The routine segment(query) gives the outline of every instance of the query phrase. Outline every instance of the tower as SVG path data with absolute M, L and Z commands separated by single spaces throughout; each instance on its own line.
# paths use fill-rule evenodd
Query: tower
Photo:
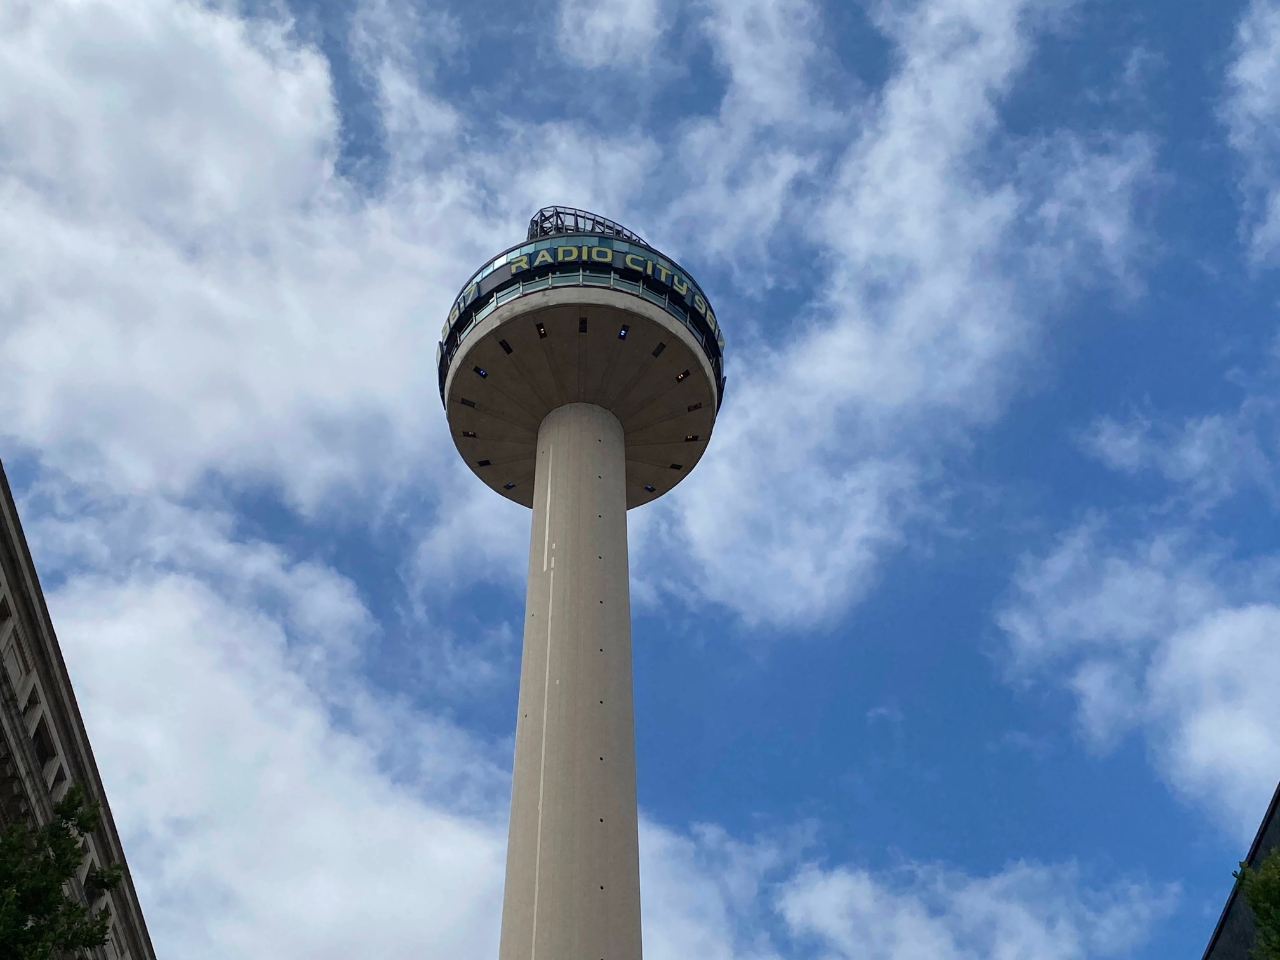
M 497 255 L 470 278 L 452 308 L 438 351 L 439 385 L 454 441 L 467 466 L 497 493 L 533 509 L 506 875 L 499 960 L 641 960 L 641 944 L 626 511 L 662 496 L 688 474 L 706 449 L 723 393 L 723 339 L 707 298 L 683 268 L 619 224 L 580 210 L 548 206 L 532 217 L 526 242 Z

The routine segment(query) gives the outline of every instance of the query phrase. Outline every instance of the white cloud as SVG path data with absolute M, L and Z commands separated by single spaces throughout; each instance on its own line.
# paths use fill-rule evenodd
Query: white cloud
M 435 423 L 420 423 L 399 439 L 385 408 L 432 396 L 410 359 L 416 342 L 386 320 L 410 310 L 425 293 L 423 281 L 388 274 L 383 266 L 413 261 L 429 279 L 435 268 L 370 216 L 346 215 L 353 199 L 332 173 L 337 126 L 324 61 L 269 22 L 243 20 L 197 5 L 150 2 L 140 4 L 34 5 L 0 34 L 0 111 L 8 132 L 2 175 L 9 213 L 0 240 L 6 258 L 4 344 L 15 389 L 4 400 L 8 432 L 78 479 L 101 478 L 118 490 L 186 492 L 206 471 L 283 483 L 294 499 L 313 499 L 328 484 L 358 477 L 361 461 L 431 430 Z
M 728 76 L 727 108 L 753 112 L 756 124 L 813 123 L 813 117 L 801 117 L 799 108 L 819 109 L 819 96 L 811 80 L 825 53 L 819 42 L 822 18 L 815 6 L 805 0 L 748 0 L 741 2 L 714 0 L 703 28 L 712 40 L 714 55 Z
M 1152 472 L 1175 486 L 1181 499 L 1201 513 L 1247 488 L 1258 488 L 1271 495 L 1276 493 L 1273 477 L 1274 446 L 1269 435 L 1275 434 L 1276 408 L 1273 399 L 1261 394 L 1247 398 L 1236 411 L 1189 418 L 1179 423 L 1137 414 L 1123 421 L 1108 417 L 1100 418 L 1081 437 L 1083 448 L 1112 469 L 1133 475 Z
M 441 719 L 415 711 L 361 681 L 359 648 L 373 624 L 350 583 L 321 565 L 294 562 L 271 545 L 227 539 L 225 519 L 164 509 L 159 515 L 38 521 L 31 527 L 36 550 L 74 572 L 48 599 L 158 953 L 188 957 L 335 958 L 372 953 L 385 957 L 478 956 L 495 951 L 505 832 L 506 760 Z M 85 563 L 108 574 L 75 569 Z
M 14 387 L 0 395 L 0 419 L 11 444 L 38 453 L 44 468 L 117 492 L 187 498 L 210 478 L 277 491 L 297 510 L 378 513 L 410 486 L 444 516 L 503 515 L 486 490 L 461 484 L 436 394 L 431 352 L 443 309 L 468 271 L 521 232 L 524 216 L 549 198 L 629 212 L 642 202 L 645 170 L 680 171 L 668 230 L 745 269 L 781 242 L 828 266 L 818 298 L 779 346 L 754 346 L 746 317 L 731 348 L 729 401 L 703 469 L 649 519 L 654 549 L 690 558 L 700 570 L 638 589 L 695 589 L 755 620 L 797 623 L 834 615 L 864 592 L 885 549 L 904 542 L 904 527 L 933 510 L 927 490 L 940 455 L 999 413 L 1049 306 L 1021 297 L 1028 284 L 1070 286 L 1101 267 L 1122 274 L 1132 239 L 1127 211 L 1150 162 L 1137 139 L 1087 147 L 1067 134 L 1023 146 L 1003 139 L 994 107 L 1033 49 L 1033 4 L 933 1 L 881 24 L 899 47 L 901 67 L 877 96 L 826 82 L 834 70 L 817 11 L 803 0 L 710 5 L 703 26 L 728 85 L 714 114 L 685 120 L 668 155 L 641 129 L 605 137 L 576 122 L 490 118 L 487 137 L 433 88 L 438 56 L 457 56 L 464 30 L 438 11 L 370 1 L 358 14 L 351 47 L 374 92 L 388 158 L 386 180 L 370 195 L 334 172 L 342 136 L 326 61 L 285 24 L 176 0 L 94 0 L 86 5 L 36 3 L 0 27 L 0 184 L 9 214 L 1 227 L 0 336 Z M 510 582 L 522 567 L 523 525 L 497 522 L 482 548 L 466 539 L 459 523 L 427 521 L 416 576 L 423 583 Z M 1003 179 L 979 176 L 992 145 L 1024 157 Z M 820 186 L 826 213 L 805 204 Z
M 1173 910 L 1177 890 L 1154 891 L 1139 884 L 1120 884 L 1105 890 L 1088 889 L 1074 867 L 1047 867 L 1020 863 L 990 877 L 974 878 L 935 867 L 919 866 L 904 871 L 904 876 L 890 879 L 847 868 L 803 870 L 785 885 L 779 905 L 793 934 L 818 943 L 820 957 L 866 960 L 962 960 L 993 957 L 1049 960 L 1124 955 L 1143 940 L 1149 927 Z
M 1082 450 L 1113 470 L 1132 477 L 1160 480 L 1154 495 L 1137 509 L 1097 513 L 1063 534 L 1044 556 L 1023 558 L 1010 598 L 996 616 L 1010 641 L 1011 677 L 1023 682 L 1034 677 L 1061 684 L 1076 701 L 1080 726 L 1089 744 L 1107 751 L 1132 732 L 1144 737 L 1157 770 L 1178 792 L 1202 804 L 1244 841 L 1252 836 L 1280 769 L 1280 700 L 1273 689 L 1280 670 L 1280 607 L 1274 603 L 1280 579 L 1280 557 L 1218 538 L 1214 521 L 1222 508 L 1258 492 L 1276 505 L 1277 413 L 1273 351 L 1254 372 L 1233 371 L 1230 378 L 1246 391 L 1236 409 L 1181 417 L 1148 412 L 1096 419 L 1078 438 Z M 1248 39 L 1265 26 L 1265 10 L 1255 3 L 1241 34 Z
M 644 67 L 652 57 L 654 48 L 663 33 L 664 10 L 660 0 L 560 0 L 557 18 L 556 40 L 562 54 L 568 59 L 590 68 L 611 67 L 615 68 Z
M 811 837 L 802 830 L 790 836 L 745 843 L 712 826 L 697 826 L 686 836 L 648 824 L 642 835 L 642 876 L 645 882 L 645 952 L 657 960 L 695 956 L 718 960 L 768 960 L 793 956 L 857 960 L 966 960 L 991 957 L 1054 960 L 1122 955 L 1143 942 L 1152 927 L 1170 913 L 1178 900 L 1178 889 L 1125 881 L 1105 886 L 1090 885 L 1077 866 L 1015 863 L 989 876 L 977 877 L 931 864 L 905 864 L 891 872 L 874 872 L 849 865 L 823 865 L 803 859 Z
M 272 545 L 233 539 L 225 517 L 170 508 L 95 518 L 54 508 L 29 528 L 36 552 L 69 576 L 48 598 L 157 949 L 162 956 L 262 958 L 491 956 L 496 949 L 502 878 L 509 742 L 482 743 L 433 713 L 390 697 L 362 681 L 360 645 L 375 626 L 351 584 L 325 566 L 295 561 Z M 769 960 L 792 954 L 791 940 L 818 941 L 823 955 L 924 958 L 923 947 L 943 947 L 943 956 L 988 956 L 1015 947 L 1035 956 L 1107 956 L 1107 945 L 1140 940 L 1167 909 L 1172 893 L 1129 883 L 1094 889 L 1081 883 L 1074 868 L 1016 866 L 986 879 L 920 865 L 889 876 L 843 866 L 824 869 L 803 860 L 814 841 L 815 825 L 802 824 L 788 834 L 744 842 L 709 824 L 682 831 L 641 820 L 646 952 L 657 960 L 687 957 Z M 863 937 L 876 951 L 866 955 L 849 945 Z
M 777 879 L 795 866 L 796 843 L 764 839 L 751 843 L 735 839 L 721 829 L 710 825 L 695 825 L 687 835 L 642 821 L 641 846 L 642 910 L 644 921 L 644 952 L 655 960 L 678 960 L 693 956 L 714 960 L 772 960 L 779 955 L 771 934 L 773 923 L 772 891 Z
M 1143 287 L 1138 271 L 1146 252 L 1145 233 L 1139 211 L 1138 193 L 1153 179 L 1156 163 L 1151 139 L 1143 134 L 1104 137 L 1100 142 L 1090 142 L 1077 134 L 1064 131 L 1043 141 L 1023 157 L 1022 172 L 1028 183 L 1038 183 L 1038 205 L 1029 219 L 1027 259 L 1032 279 L 1047 285 L 1058 296 L 1069 296 L 1072 285 L 1091 278 L 1097 282 L 1114 279 L 1120 292 L 1131 297 L 1139 295 Z M 1070 269 L 1062 270 L 1064 259 Z
M 1124 735 L 1137 730 L 1147 739 L 1157 770 L 1176 790 L 1208 807 L 1224 825 L 1244 839 L 1250 838 L 1275 784 L 1275 772 L 1280 766 L 1280 699 L 1275 697 L 1275 678 L 1280 675 L 1280 608 L 1270 602 L 1280 581 L 1280 563 L 1271 558 L 1235 562 L 1187 529 L 1119 544 L 1109 542 L 1107 525 L 1095 520 L 1064 535 L 1046 557 L 1025 559 L 1014 584 L 1014 596 L 997 617 L 1011 643 L 1014 677 L 1059 679 L 1077 700 L 1082 729 L 1096 748 L 1110 750 Z
M 1237 30 L 1235 58 L 1227 72 L 1227 95 L 1222 107 L 1222 117 L 1228 128 L 1229 143 L 1239 156 L 1243 168 L 1240 186 L 1245 196 L 1245 208 L 1242 228 L 1254 263 L 1272 262 L 1280 250 L 1280 76 L 1280 5 L 1272 0 L 1253 0 L 1242 17 Z
M 646 899 L 646 954 L 662 960 L 694 955 L 719 960 L 773 960 L 781 955 L 855 960 L 963 960 L 994 957 L 1045 960 L 1123 955 L 1146 938 L 1152 926 L 1170 913 L 1179 896 L 1176 887 L 1156 888 L 1130 880 L 1102 887 L 1089 884 L 1076 866 L 1017 863 L 989 876 L 975 877 L 934 864 L 906 864 L 891 872 L 874 872 L 849 865 L 824 865 L 803 860 L 806 835 L 744 843 L 706 825 L 685 836 L 651 827 L 644 834 L 642 873 L 647 888 L 661 891 L 657 900 Z
M 360 194 L 333 171 L 340 134 L 326 61 L 296 41 L 287 24 L 239 18 L 202 5 L 156 0 L 138 4 L 99 0 L 86 6 L 35 4 L 0 31 L 0 119 L 6 131 L 0 178 L 8 212 L 0 236 L 5 262 L 1 335 L 14 387 L 0 402 L 8 435 L 41 453 L 43 463 L 81 480 L 101 480 L 118 490 L 184 495 L 207 474 L 281 487 L 286 499 L 308 510 L 334 491 L 420 478 L 428 487 L 452 459 L 436 392 L 432 352 L 444 309 L 469 271 L 518 232 L 537 195 L 570 193 L 599 200 L 647 160 L 643 141 L 612 142 L 584 135 L 570 124 L 511 128 L 506 152 L 469 154 L 459 144 L 460 123 L 452 107 L 424 93 L 405 66 L 403 48 L 369 35 L 377 21 L 362 22 L 361 56 L 376 78 L 393 159 L 391 177 L 374 198 Z M 545 158 L 504 191 L 515 156 Z M 565 156 L 594 156 L 586 166 L 562 163 Z
M 1280 766 L 1280 706 L 1275 695 L 1275 678 L 1280 675 L 1280 607 L 1263 602 L 1216 610 L 1199 622 L 1172 637 L 1154 663 L 1151 682 L 1156 710 L 1181 718 L 1169 755 L 1175 777 L 1198 796 L 1211 797 L 1223 793 L 1226 806 L 1241 818 L 1243 835 L 1252 832 Z
M 497 948 L 489 922 L 500 897 L 503 831 L 496 818 L 482 821 L 422 802 L 411 787 L 393 782 L 378 766 L 371 744 L 333 725 L 320 701 L 282 663 L 284 640 L 277 625 L 227 605 L 198 583 L 178 576 L 125 584 L 80 579 L 53 597 L 67 647 L 154 939 L 162 953 L 186 956 L 347 957 L 370 950 L 387 957 L 417 957 L 428 943 L 445 955 L 479 955 Z M 393 733 L 419 741 L 432 737 L 411 727 Z M 121 692 L 130 689 L 139 706 L 128 710 Z
M 776 281 L 778 270 L 765 254 L 779 241 L 798 244 L 801 238 L 791 238 L 805 222 L 791 207 L 797 203 L 797 190 L 813 187 L 813 177 L 829 164 L 851 128 L 850 105 L 834 103 L 838 90 L 824 87 L 821 68 L 829 55 L 820 44 L 821 18 L 810 0 L 715 0 L 707 5 L 702 26 L 726 85 L 715 113 L 682 119 L 675 160 L 685 185 L 661 217 L 668 233 L 731 266 L 735 282 L 747 290 L 759 290 Z
M 730 355 L 729 389 L 710 454 L 674 498 L 672 513 L 652 523 L 670 552 L 690 559 L 680 577 L 751 620 L 798 626 L 836 615 L 870 588 L 882 553 L 903 543 L 911 524 L 933 513 L 939 464 L 999 413 L 1016 388 L 1046 320 L 1073 288 L 1108 272 L 1127 284 L 1126 263 L 1141 241 L 1130 212 L 1154 162 L 1146 139 L 1134 136 L 1090 145 L 1067 133 L 1025 142 L 1002 133 L 997 107 L 1034 48 L 1035 4 L 1013 2 L 979 5 L 950 0 L 932 0 L 881 22 L 898 49 L 899 66 L 878 95 L 844 105 L 856 134 L 835 158 L 832 181 L 820 184 L 821 204 L 801 209 L 811 216 L 804 230 L 824 266 L 817 301 L 776 345 Z M 792 81 L 791 64 L 808 56 L 803 35 L 775 59 L 784 79 L 765 81 L 749 71 L 742 87 L 751 93 L 752 115 L 773 116 L 759 88 L 776 89 L 788 106 L 776 115 L 803 117 L 807 104 Z M 1018 157 L 1004 175 L 992 175 L 993 154 Z M 827 167 L 812 156 L 794 169 Z M 814 31 L 813 18 L 799 17 L 800 30 Z M 786 183 L 768 196 L 786 197 Z

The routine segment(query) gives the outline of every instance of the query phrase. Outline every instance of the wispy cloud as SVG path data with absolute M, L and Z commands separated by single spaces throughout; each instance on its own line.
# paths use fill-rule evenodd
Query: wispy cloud
M 1106 752 L 1134 731 L 1146 738 L 1156 769 L 1177 791 L 1205 805 L 1223 825 L 1242 838 L 1251 837 L 1280 767 L 1280 703 L 1274 695 L 1274 678 L 1280 674 L 1280 648 L 1275 641 L 1280 609 L 1271 601 L 1280 582 L 1280 560 L 1234 561 L 1193 529 L 1158 528 L 1158 532 L 1130 540 L 1113 535 L 1104 522 L 1095 521 L 1065 533 L 1047 556 L 1026 558 L 1014 584 L 1013 596 L 997 617 L 1011 644 L 1013 679 L 1061 682 L 1077 701 L 1081 730 L 1095 747 Z
M 1035 5 L 1011 2 L 981 6 L 933 0 L 908 12 L 885 6 L 880 24 L 895 47 L 900 65 L 880 92 L 817 111 L 821 119 L 842 114 L 850 137 L 823 140 L 823 151 L 798 154 L 790 170 L 806 172 L 822 201 L 802 208 L 810 217 L 800 232 L 823 267 L 815 279 L 823 288 L 783 336 L 730 359 L 730 388 L 711 455 L 657 522 L 670 555 L 691 558 L 681 576 L 749 620 L 799 626 L 832 617 L 863 596 L 875 579 L 880 558 L 906 541 L 912 525 L 933 512 L 937 466 L 1000 413 L 1021 384 L 1021 373 L 1053 311 L 1076 289 L 1109 274 L 1123 284 L 1129 258 L 1143 242 L 1131 212 L 1155 162 L 1141 135 L 1090 144 L 1065 132 L 1027 141 L 1003 132 L 997 107 L 1035 48 Z M 791 76 L 773 82 L 750 71 L 746 89 L 772 82 L 801 118 L 820 97 Z M 802 35 L 787 51 L 812 40 L 812 17 L 792 17 Z M 790 175 L 761 195 L 791 198 Z M 1018 160 L 1001 168 L 993 159 L 1011 154 Z M 772 116 L 760 107 L 749 116 Z
M 1253 378 L 1237 410 L 1182 417 L 1146 413 L 1097 421 L 1080 436 L 1083 449 L 1120 474 L 1155 477 L 1159 486 L 1143 506 L 1093 513 L 1042 555 L 1024 557 L 1011 597 L 997 617 L 1011 643 L 1014 678 L 1059 678 L 1077 700 L 1082 730 L 1091 744 L 1106 751 L 1132 731 L 1145 736 L 1158 771 L 1179 791 L 1200 801 L 1231 829 L 1250 837 L 1280 768 L 1280 702 L 1273 696 L 1274 678 L 1280 674 L 1280 648 L 1275 641 L 1280 612 L 1274 601 L 1280 582 L 1280 555 L 1244 548 L 1216 533 L 1215 517 L 1247 497 L 1252 512 L 1276 506 L 1274 480 L 1276 406 L 1274 378 L 1265 371 Z
M 1279 406 L 1274 395 L 1265 388 L 1246 395 L 1236 409 L 1182 419 L 1135 413 L 1124 419 L 1102 417 L 1079 436 L 1084 449 L 1112 469 L 1131 475 L 1154 475 L 1167 483 L 1172 494 L 1200 515 L 1242 492 L 1256 489 L 1275 502 L 1277 492 L 1274 480 Z
M 663 33 L 668 14 L 661 0 L 623 0 L 613 3 L 600 3 L 593 0 L 560 0 L 557 16 L 557 40 L 561 54 L 568 60 L 589 68 L 634 69 L 648 64 Z
M 1255 264 L 1273 264 L 1280 249 L 1280 134 L 1277 122 L 1280 118 L 1280 5 L 1272 0 L 1253 0 L 1238 24 L 1235 57 L 1227 73 L 1227 94 L 1220 110 L 1228 129 L 1229 142 L 1239 157 L 1242 169 L 1240 185 L 1245 204 L 1242 232 Z
M 783 337 L 740 337 L 731 356 L 729 399 L 707 465 L 650 520 L 652 550 L 697 564 L 680 579 L 750 620 L 797 624 L 830 617 L 864 594 L 881 558 L 929 508 L 928 478 L 939 459 L 1001 411 L 1053 305 L 1027 291 L 1093 282 L 1096 263 L 1120 277 L 1135 239 L 1129 211 L 1152 163 L 1140 137 L 1090 144 L 1064 133 L 1025 144 L 1002 133 L 995 107 L 1035 47 L 1035 19 L 1023 2 L 977 8 L 944 0 L 880 21 L 902 64 L 880 93 L 832 93 L 823 86 L 821 15 L 802 1 L 706 7 L 703 27 L 728 81 L 715 114 L 685 119 L 670 142 L 639 128 L 604 135 L 577 121 L 500 118 L 506 137 L 477 139 L 472 121 L 436 90 L 431 56 L 458 47 L 457 25 L 440 14 L 382 3 L 362 7 L 351 49 L 374 90 L 389 158 L 387 178 L 370 194 L 335 172 L 342 132 L 325 59 L 281 22 L 154 0 L 129 10 L 102 1 L 91 18 L 45 3 L 4 32 L 2 111 L 16 136 L 2 166 L 10 214 L 0 238 L 10 270 L 4 340 L 16 388 L 0 399 L 9 436 L 53 469 L 115 490 L 184 498 L 213 476 L 237 488 L 266 487 L 309 516 L 351 494 L 378 505 L 412 484 L 432 504 L 447 490 L 458 515 L 487 492 L 461 484 L 435 399 L 430 343 L 459 278 L 518 233 L 528 211 L 550 196 L 612 211 L 642 209 L 646 169 L 688 171 L 667 230 L 676 242 L 696 233 L 712 258 L 760 265 L 773 244 L 796 243 L 820 266 L 817 295 Z M 459 563 L 456 524 L 427 521 L 422 532 L 423 581 L 462 569 L 506 583 L 519 568 L 521 524 L 497 524 L 490 565 Z M 988 159 L 1012 151 L 1023 159 L 992 179 Z
M 114 530 L 118 520 L 41 521 L 33 529 L 40 552 L 69 559 L 87 543 L 107 546 L 106 562 L 72 576 L 49 598 L 118 823 L 126 839 L 132 869 L 158 950 L 188 957 L 346 957 L 372 950 L 383 956 L 419 956 L 427 943 L 443 957 L 494 952 L 505 834 L 506 759 L 447 722 L 374 690 L 359 679 L 357 646 L 373 625 L 351 584 L 327 568 L 293 561 L 271 545 L 229 539 L 217 517 L 167 510 Z
M 789 880 L 780 896 L 780 908 L 793 935 L 817 944 L 821 956 L 881 960 L 956 960 L 985 957 L 1022 956 L 1063 960 L 1093 956 L 1121 955 L 1140 941 L 1153 922 L 1166 916 L 1176 904 L 1177 889 L 1154 890 L 1141 884 L 1121 884 L 1105 890 L 1088 889 L 1075 868 L 1016 864 L 991 877 L 975 878 L 928 866 L 907 867 L 898 877 L 884 878 L 846 868 L 804 870 Z

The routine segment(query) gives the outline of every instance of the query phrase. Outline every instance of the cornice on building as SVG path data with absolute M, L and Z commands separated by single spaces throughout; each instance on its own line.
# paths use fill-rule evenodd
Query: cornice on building
M 156 960 L 110 807 L 4 469 L 0 461 L 0 825 L 22 818 L 41 826 L 53 817 L 53 807 L 74 782 L 83 785 L 87 798 L 101 807 L 100 826 L 86 837 L 86 861 L 73 885 L 75 894 L 87 903 L 83 883 L 89 867 L 119 864 L 125 869 L 121 885 L 103 896 L 113 919 L 107 945 L 93 952 L 99 960 Z

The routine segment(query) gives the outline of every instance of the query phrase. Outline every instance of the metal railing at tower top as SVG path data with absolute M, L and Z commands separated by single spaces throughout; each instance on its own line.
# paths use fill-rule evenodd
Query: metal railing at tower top
M 563 206 L 549 206 L 539 210 L 530 220 L 527 239 L 531 240 L 563 234 L 595 233 L 649 246 L 641 237 L 616 222 L 587 211 Z

